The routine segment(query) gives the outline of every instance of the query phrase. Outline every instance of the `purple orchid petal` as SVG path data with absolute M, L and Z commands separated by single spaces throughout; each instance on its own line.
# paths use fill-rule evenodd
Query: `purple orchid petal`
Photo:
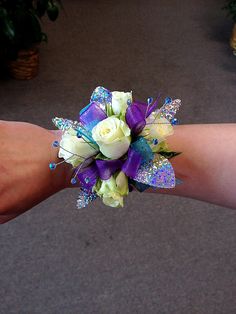
M 135 177 L 140 166 L 141 165 L 142 157 L 140 154 L 141 153 L 136 152 L 134 149 L 130 148 L 128 152 L 128 157 L 122 167 L 122 170 L 128 177 L 133 178 Z
M 122 167 L 123 163 L 121 160 L 117 159 L 118 160 L 96 160 L 96 165 L 98 170 L 99 176 L 102 180 L 106 180 L 110 178 L 116 171 Z

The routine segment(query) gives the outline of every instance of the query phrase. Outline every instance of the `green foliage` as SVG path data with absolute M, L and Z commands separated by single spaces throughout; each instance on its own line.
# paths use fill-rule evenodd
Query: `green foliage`
M 101 152 L 97 154 L 95 158 L 97 161 L 97 159 L 100 160 L 109 160 L 109 158 L 105 156 L 104 156 Z
M 152 150 L 154 153 L 158 153 L 160 151 L 169 151 L 168 145 L 166 141 L 161 141 L 163 142 L 158 143 L 158 145 L 154 145 L 152 146 Z
M 227 15 L 231 17 L 236 24 L 236 0 L 228 0 L 227 3 L 222 9 L 226 10 L 228 13 Z
M 0 47 L 2 53 L 8 58 L 13 59 L 17 57 L 17 54 L 20 49 L 27 49 L 31 47 L 35 44 L 38 44 L 43 41 L 47 42 L 47 35 L 42 31 L 41 24 L 41 18 L 46 14 L 51 21 L 55 21 L 58 17 L 61 6 L 61 2 L 58 0 L 0 0 Z
M 175 152 L 170 150 L 166 141 L 163 141 L 157 145 L 155 145 L 152 147 L 152 151 L 155 153 L 157 153 L 163 156 L 168 159 L 170 159 L 182 153 L 180 152 Z
M 170 159 L 180 154 L 181 154 L 181 152 L 167 151 L 160 151 L 159 154 L 165 157 L 165 158 Z
M 149 188 L 151 187 L 152 189 L 152 187 L 146 184 L 142 183 L 139 182 L 129 178 L 129 184 L 130 184 L 134 187 L 135 187 L 137 191 L 142 192 L 143 192 Z
M 111 104 L 107 104 L 106 109 L 106 113 L 109 118 L 111 116 L 114 115 L 114 112 L 113 112 Z

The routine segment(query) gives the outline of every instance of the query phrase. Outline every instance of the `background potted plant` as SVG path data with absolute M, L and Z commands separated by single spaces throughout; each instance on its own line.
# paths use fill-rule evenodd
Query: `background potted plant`
M 232 34 L 230 40 L 230 45 L 233 49 L 233 52 L 235 56 L 236 54 L 236 0 L 228 0 L 226 5 L 222 8 L 224 9 L 228 12 L 228 16 L 230 16 L 233 20 L 234 24 Z
M 54 21 L 57 19 L 61 6 L 61 2 L 58 0 L 0 0 L 0 58 L 5 66 L 6 64 L 10 73 L 14 78 L 21 79 L 30 79 L 36 76 L 38 72 L 39 60 L 39 44 L 43 41 L 47 41 L 47 35 L 42 31 L 41 22 L 41 18 L 46 14 L 51 21 Z

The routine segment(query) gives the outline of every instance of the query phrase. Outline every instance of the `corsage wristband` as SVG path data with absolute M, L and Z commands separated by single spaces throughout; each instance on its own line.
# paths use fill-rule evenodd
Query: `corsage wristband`
M 123 197 L 129 194 L 134 189 L 142 192 L 149 188 L 173 188 L 178 182 L 169 159 L 179 154 L 168 149 L 166 137 L 173 134 L 173 125 L 178 123 L 175 115 L 182 102 L 178 99 L 172 100 L 169 96 L 165 99 L 164 104 L 158 109 L 158 98 L 154 101 L 150 96 L 145 104 L 133 99 L 132 92 L 111 92 L 103 87 L 97 87 L 92 94 L 89 104 L 81 110 L 77 121 L 70 120 L 57 117 L 52 120 L 56 127 L 63 131 L 61 141 L 53 141 L 53 147 L 59 147 L 58 157 L 65 159 L 61 162 L 48 164 L 51 171 L 63 162 L 71 163 L 75 171 L 71 180 L 72 184 L 80 183 L 80 189 L 76 207 L 82 208 L 98 197 L 102 198 L 103 203 L 112 207 L 118 207 L 123 206 Z

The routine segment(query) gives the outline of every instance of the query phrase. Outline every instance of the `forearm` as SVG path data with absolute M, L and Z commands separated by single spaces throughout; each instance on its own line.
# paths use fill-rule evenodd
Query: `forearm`
M 65 187 L 68 182 L 70 172 L 69 165 L 65 165 L 58 167 L 57 171 L 50 171 L 48 165 L 51 161 L 55 162 L 59 161 L 57 154 L 57 149 L 53 149 L 51 144 L 55 139 L 59 139 L 61 135 L 59 131 L 49 131 L 38 126 L 27 123 L 19 122 L 0 121 L 0 168 L 1 172 L 0 183 L 0 223 L 3 223 L 21 214 Z
M 58 149 L 52 148 L 52 142 L 61 138 L 61 131 L 50 131 L 32 124 L 17 122 L 6 122 L 0 121 L 0 168 L 1 172 L 0 185 L 0 223 L 3 223 L 19 215 L 60 190 L 71 186 L 70 181 L 73 171 L 71 165 L 64 163 L 54 171 L 49 171 L 48 163 L 62 161 L 57 158 Z M 169 147 L 174 151 L 181 151 L 182 153 L 171 160 L 177 177 L 184 182 L 173 189 L 158 189 L 157 192 L 194 198 L 228 207 L 236 208 L 236 194 L 234 190 L 236 186 L 236 168 L 234 164 L 234 157 L 236 153 L 236 124 L 207 124 L 205 125 L 184 125 L 176 126 L 174 135 L 168 137 Z
M 183 180 L 182 184 L 178 185 L 173 189 L 158 189 L 157 192 L 188 197 L 205 201 L 232 208 L 236 208 L 236 195 L 235 191 L 236 185 L 236 169 L 235 165 L 236 145 L 236 124 L 201 124 L 197 125 L 182 125 L 176 126 L 174 135 L 168 137 L 168 141 L 169 145 L 172 150 L 181 152 L 183 153 L 170 160 L 173 166 L 177 177 Z

